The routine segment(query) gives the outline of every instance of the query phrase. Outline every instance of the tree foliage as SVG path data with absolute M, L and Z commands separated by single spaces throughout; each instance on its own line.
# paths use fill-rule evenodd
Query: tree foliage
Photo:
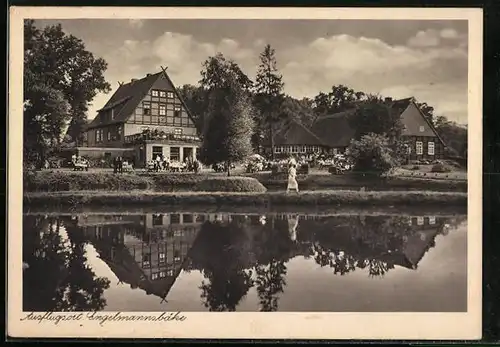
M 201 74 L 200 86 L 207 90 L 215 90 L 227 88 L 235 80 L 242 90 L 248 91 L 253 87 L 253 82 L 241 69 L 235 62 L 229 59 L 226 59 L 222 53 L 218 53 L 214 56 L 210 56 L 202 65 L 203 67 Z
M 434 108 L 426 103 L 427 102 L 416 102 L 417 107 L 419 108 L 426 118 L 431 124 L 435 125 L 436 121 L 434 114 Z
M 82 232 L 68 219 L 64 220 L 57 218 L 31 216 L 25 219 L 23 242 L 23 261 L 27 263 L 29 267 L 23 272 L 23 309 L 27 311 L 100 311 L 106 306 L 106 300 L 103 295 L 105 290 L 109 288 L 110 282 L 107 278 L 97 276 L 87 262 L 85 243 Z M 66 228 L 68 239 L 63 238 L 62 226 Z
M 108 64 L 101 58 L 95 58 L 93 54 L 87 50 L 82 40 L 72 35 L 65 34 L 60 24 L 46 27 L 41 30 L 37 28 L 33 20 L 26 20 L 24 24 L 24 91 L 25 117 L 32 118 L 24 122 L 29 124 L 42 115 L 53 114 L 52 118 L 63 118 L 64 128 L 69 121 L 69 128 L 68 133 L 71 138 L 80 142 L 83 140 L 83 126 L 87 121 L 87 113 L 89 104 L 99 92 L 109 92 L 111 86 L 105 81 L 104 74 Z M 53 106 L 56 102 L 62 105 L 66 102 L 69 106 L 67 114 L 71 115 L 70 118 L 55 115 Z M 54 102 L 46 106 L 34 99 L 42 93 Z M 62 136 L 62 132 L 58 129 L 51 137 Z M 63 106 L 59 106 L 56 110 L 62 110 Z M 61 124 L 58 119 L 56 123 Z
M 351 127 L 356 130 L 354 138 L 359 139 L 366 134 L 373 133 L 386 136 L 392 139 L 396 139 L 400 137 L 403 129 L 402 121 L 399 113 L 392 109 L 392 103 L 383 101 L 379 99 L 373 99 L 357 106 L 355 111 L 349 119 Z
M 258 130 L 254 139 L 254 144 L 260 146 L 260 139 L 267 136 L 270 140 L 272 153 L 274 154 L 274 136 L 276 124 L 286 117 L 288 113 L 280 112 L 284 98 L 283 90 L 284 84 L 282 80 L 282 76 L 278 71 L 275 54 L 275 50 L 268 44 L 260 55 L 260 63 L 258 67 L 256 76 L 254 104 L 258 112 L 256 121 Z
M 70 119 L 69 112 L 69 105 L 61 91 L 58 90 L 44 84 L 37 84 L 26 88 L 25 93 L 26 100 L 24 104 L 24 160 L 26 165 L 36 165 L 40 166 L 53 149 L 57 148 L 61 141 L 65 124 Z
M 352 159 L 354 164 L 353 171 L 363 173 L 372 173 L 380 175 L 386 173 L 398 164 L 397 158 L 389 143 L 389 139 L 384 135 L 373 133 L 369 133 L 361 136 L 360 140 L 353 139 L 349 147 L 349 154 Z
M 344 85 L 333 85 L 331 89 L 328 93 L 321 92 L 314 97 L 314 110 L 318 116 L 340 112 L 353 107 L 356 102 L 365 100 L 367 96 L 364 92 L 354 90 Z
M 186 103 L 194 118 L 195 125 L 199 133 L 203 132 L 205 122 L 206 112 L 208 105 L 208 93 L 205 89 L 200 86 L 187 84 L 179 88 L 179 92 Z
M 455 156 L 459 156 L 467 158 L 468 132 L 467 126 L 464 126 L 452 121 L 450 121 L 443 116 L 438 116 L 435 123 L 436 130 L 445 143 L 447 147 L 448 155 Z
M 224 162 L 227 164 L 228 176 L 230 175 L 230 164 L 242 160 L 252 153 L 251 137 L 254 131 L 254 111 L 246 89 L 248 85 L 240 83 L 246 81 L 239 72 L 240 68 L 233 62 L 226 59 L 220 54 L 208 59 L 204 66 L 218 73 L 213 76 L 206 70 L 202 71 L 203 88 L 208 91 L 208 105 L 203 134 L 203 141 L 200 153 L 200 158 L 202 162 L 208 165 Z

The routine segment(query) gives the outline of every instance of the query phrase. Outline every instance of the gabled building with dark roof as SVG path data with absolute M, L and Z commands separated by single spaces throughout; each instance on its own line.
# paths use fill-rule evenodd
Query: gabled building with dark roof
M 119 284 L 128 284 L 133 289 L 141 289 L 149 295 L 153 294 L 165 301 L 169 292 L 188 261 L 188 254 L 196 238 L 201 226 L 196 215 L 190 214 L 169 214 L 159 215 L 147 214 L 145 215 L 115 216 L 97 215 L 85 218 L 78 218 L 77 224 L 82 227 L 84 236 L 95 248 L 101 260 L 106 263 L 112 272 L 117 276 Z
M 280 131 L 274 135 L 274 153 L 278 156 L 287 156 L 293 154 L 308 156 L 315 153 L 320 153 L 328 149 L 327 144 L 315 133 L 313 131 L 297 121 L 294 120 L 289 123 Z M 270 141 L 268 140 L 264 144 L 265 150 L 269 153 L 271 149 Z
M 310 129 L 296 122 L 292 122 L 287 128 L 275 134 L 274 141 L 274 152 L 306 156 L 313 153 L 337 154 L 345 152 L 351 141 L 355 137 L 356 129 L 352 128 L 349 119 L 357 110 L 354 108 L 340 112 L 319 117 L 313 124 Z M 402 135 L 408 146 L 409 160 L 432 160 L 442 158 L 446 146 L 434 127 L 427 119 L 411 97 L 394 101 L 387 97 L 386 102 L 392 105 L 392 110 L 400 115 L 404 128 Z M 268 152 L 271 144 L 267 143 Z
M 114 156 L 126 149 L 125 154 L 119 154 L 134 160 L 136 166 L 143 166 L 148 161 L 154 159 L 158 156 L 177 161 L 184 161 L 187 157 L 196 158 L 197 151 L 201 143 L 197 133 L 193 117 L 165 70 L 161 72 L 147 75 L 141 79 L 133 79 L 129 82 L 120 86 L 88 126 L 86 130 L 87 152 L 93 151 L 104 156 Z

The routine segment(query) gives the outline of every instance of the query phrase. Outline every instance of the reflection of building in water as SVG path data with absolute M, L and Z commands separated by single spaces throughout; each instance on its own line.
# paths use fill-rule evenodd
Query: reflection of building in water
M 101 257 L 115 274 L 121 282 L 128 283 L 133 288 L 141 288 L 148 294 L 153 294 L 165 299 L 169 291 L 186 262 L 188 253 L 198 233 L 202 223 L 206 221 L 225 220 L 225 216 L 213 214 L 184 214 L 175 213 L 169 214 L 125 215 L 117 216 L 95 215 L 78 218 L 78 225 L 83 227 L 87 239 L 92 242 Z
M 288 259 L 301 255 L 309 256 L 318 245 L 325 251 L 348 256 L 359 261 L 376 260 L 391 265 L 397 265 L 415 269 L 427 251 L 433 247 L 436 235 L 444 230 L 445 219 L 433 217 L 413 217 L 409 218 L 382 216 L 375 217 L 273 214 L 267 214 L 265 224 L 261 214 L 240 214 L 173 213 L 157 214 L 109 216 L 103 215 L 91 215 L 78 218 L 78 225 L 84 228 L 85 237 L 92 241 L 100 256 L 108 265 L 121 282 L 127 283 L 134 288 L 141 288 L 149 294 L 154 294 L 164 299 L 183 268 L 189 268 L 188 261 L 190 251 L 204 221 L 219 222 L 241 221 L 256 226 L 255 235 L 263 234 L 251 240 L 257 241 L 270 231 L 267 228 L 288 230 L 288 239 L 294 242 L 282 250 L 288 254 L 284 257 Z M 254 245 L 255 249 L 249 253 L 246 266 L 251 267 L 259 261 L 252 256 L 264 245 Z
M 416 269 L 419 263 L 428 250 L 435 246 L 435 239 L 438 234 L 446 232 L 445 219 L 432 216 L 418 216 L 404 218 L 392 217 L 346 216 L 342 217 L 324 217 L 319 221 L 314 218 L 300 218 L 298 229 L 298 242 L 309 242 L 322 249 L 341 254 L 345 253 L 358 260 L 372 259 L 381 261 L 391 265 L 397 265 L 412 269 Z

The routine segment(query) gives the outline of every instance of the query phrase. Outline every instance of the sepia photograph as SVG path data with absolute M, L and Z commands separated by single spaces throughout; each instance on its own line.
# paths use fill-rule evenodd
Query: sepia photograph
M 481 198 L 482 136 L 481 91 L 482 11 L 477 9 L 268 9 L 265 15 L 255 9 L 191 8 L 31 8 L 16 7 L 11 10 L 10 46 L 9 171 L 9 333 L 16 337 L 302 338 L 341 339 L 475 339 L 481 334 Z

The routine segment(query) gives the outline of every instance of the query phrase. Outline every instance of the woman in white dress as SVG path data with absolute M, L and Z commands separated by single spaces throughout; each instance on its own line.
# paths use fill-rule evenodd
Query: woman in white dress
M 287 215 L 287 217 L 289 233 L 290 240 L 293 242 L 296 242 L 297 236 L 297 229 L 299 221 L 299 220 L 298 216 L 292 215 Z
M 293 164 L 291 165 L 290 165 L 288 173 L 288 182 L 286 191 L 287 193 L 291 190 L 295 190 L 297 194 L 298 192 L 299 194 L 298 183 L 296 179 L 296 166 L 297 165 Z

